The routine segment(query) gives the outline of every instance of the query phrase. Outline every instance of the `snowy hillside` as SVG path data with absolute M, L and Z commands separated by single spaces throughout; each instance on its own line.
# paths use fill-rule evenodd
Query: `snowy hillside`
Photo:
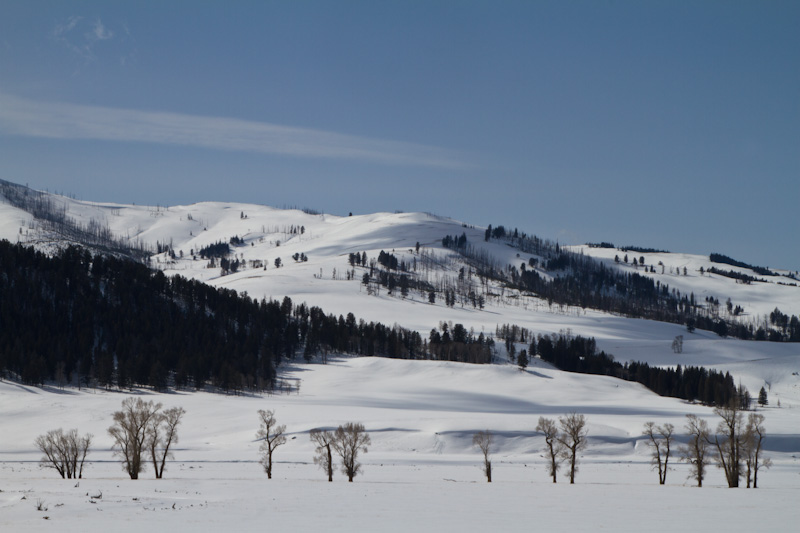
M 709 255 L 702 256 L 680 253 L 644 253 L 608 248 L 591 247 L 587 245 L 567 247 L 576 252 L 602 260 L 606 264 L 627 272 L 633 272 L 651 277 L 679 290 L 684 293 L 694 293 L 698 300 L 704 301 L 706 297 L 713 297 L 721 303 L 719 312 L 726 313 L 726 300 L 730 298 L 732 305 L 744 308 L 744 316 L 764 320 L 776 307 L 793 315 L 800 306 L 800 279 L 796 270 L 770 269 L 776 276 L 764 276 L 749 269 L 722 263 L 711 262 Z M 760 280 L 749 284 L 737 283 L 735 279 L 708 272 L 712 268 L 739 273 Z M 634 266 L 631 261 L 645 257 L 645 265 Z M 625 263 L 624 258 L 629 256 L 629 262 Z M 619 262 L 615 261 L 615 257 L 620 258 Z M 651 266 L 655 272 L 649 272 Z
M 170 250 L 153 256 L 150 264 L 168 274 L 178 274 L 259 298 L 278 299 L 288 296 L 294 301 L 321 307 L 328 314 L 343 315 L 352 312 L 360 319 L 400 325 L 427 334 L 445 320 L 492 336 L 499 324 L 515 324 L 542 335 L 564 331 L 597 338 L 598 346 L 621 361 L 636 360 L 662 366 L 703 365 L 730 372 L 753 392 L 764 386 L 783 401 L 800 402 L 800 344 L 743 341 L 721 337 L 701 329 L 690 334 L 680 325 L 628 318 L 577 307 L 550 305 L 545 301 L 476 277 L 459 253 L 442 246 L 442 237 L 464 235 L 470 245 L 494 258 L 498 265 L 517 265 L 536 258 L 497 240 L 484 241 L 484 228 L 474 228 L 457 221 L 422 213 L 384 213 L 343 217 L 256 205 L 209 202 L 185 206 L 161 207 L 91 203 L 55 195 L 45 197 L 81 226 L 105 227 L 127 242 Z M 614 249 L 578 247 L 576 251 L 598 257 L 612 268 L 638 272 L 686 293 L 692 291 L 700 302 L 708 296 L 720 301 L 722 314 L 728 298 L 745 309 L 741 319 L 761 323 L 775 307 L 788 314 L 800 314 L 800 290 L 789 277 L 769 278 L 769 282 L 738 283 L 733 278 L 699 273 L 700 267 L 709 268 L 708 257 L 683 254 L 631 254 L 631 258 L 645 255 L 646 265 L 655 267 L 656 274 L 612 259 L 622 253 Z M 415 267 L 416 275 L 439 287 L 466 285 L 468 289 L 486 295 L 483 309 L 466 301 L 448 308 L 441 296 L 432 305 L 427 292 L 411 290 L 404 298 L 397 289 L 390 296 L 384 287 L 362 285 L 362 276 L 370 267 L 350 266 L 349 254 L 364 253 L 373 263 L 382 250 Z M 64 243 L 64 236 L 49 232 L 28 213 L 0 201 L 0 237 L 34 244 L 45 249 Z M 224 275 L 218 261 L 199 258 L 201 248 L 220 242 L 227 243 L 236 236 L 241 244 L 231 246 L 231 259 L 240 261 L 238 271 Z M 684 337 L 683 353 L 675 354 L 670 345 L 678 334 Z M 458 280 L 461 267 L 465 269 L 464 281 Z M 283 266 L 274 267 L 278 258 Z
M 324 311 L 416 329 L 425 337 L 444 320 L 493 336 L 498 325 L 514 324 L 540 334 L 567 332 L 596 338 L 599 347 L 622 361 L 645 361 L 656 366 L 702 366 L 728 371 L 754 394 L 763 386 L 768 391 L 766 451 L 775 466 L 759 475 L 759 491 L 725 490 L 723 473 L 712 468 L 703 489 L 691 488 L 687 465 L 674 462 L 665 487 L 659 487 L 641 434 L 644 422 L 673 423 L 683 442 L 685 415 L 694 413 L 715 428 L 718 420 L 710 408 L 656 395 L 638 384 L 609 377 L 564 373 L 535 358 L 524 372 L 510 364 L 485 365 L 331 356 L 327 364 L 292 361 L 279 368 L 282 380 L 293 388 L 279 393 L 235 396 L 208 393 L 84 390 L 30 387 L 0 380 L 0 530 L 135 531 L 144 523 L 172 530 L 265 527 L 340 531 L 459 530 L 529 531 L 531 527 L 594 532 L 599 524 L 614 531 L 637 531 L 652 520 L 653 509 L 671 508 L 669 528 L 783 529 L 798 520 L 800 440 L 800 344 L 735 340 L 679 325 L 554 304 L 478 277 L 460 254 L 442 245 L 443 237 L 464 235 L 471 246 L 503 265 L 518 265 L 540 259 L 496 239 L 484 240 L 484 229 L 428 214 L 404 213 L 338 217 L 247 204 L 205 203 L 170 208 L 90 203 L 49 194 L 48 200 L 82 228 L 105 228 L 128 243 L 165 250 L 152 256 L 150 266 L 259 298 L 291 300 L 321 307 Z M 111 415 L 130 394 L 186 409 L 179 444 L 162 480 L 128 480 L 111 453 Z M 743 305 L 745 316 L 760 321 L 777 306 L 785 313 L 800 314 L 799 290 L 788 277 L 743 285 L 728 277 L 700 274 L 709 259 L 686 254 L 638 254 L 650 265 L 665 264 L 664 273 L 645 273 L 684 292 Z M 338 474 L 331 485 L 312 462 L 311 428 L 333 428 L 350 420 L 364 423 L 373 441 L 363 458 L 364 472 L 351 486 Z M 543 436 L 534 430 L 540 416 L 555 418 L 571 412 L 586 414 L 590 440 L 574 487 L 547 478 Z M 449 307 L 441 296 L 431 302 L 426 292 L 412 289 L 406 294 L 361 281 L 370 266 L 350 265 L 351 254 L 361 253 L 375 261 L 381 252 L 391 253 L 432 286 L 469 288 L 486 297 L 480 306 L 465 300 Z M 37 466 L 40 454 L 32 443 L 37 436 L 58 426 L 96 435 L 87 475 L 77 485 Z M 0 200 L 0 237 L 52 251 L 70 240 L 27 212 Z M 276 452 L 275 479 L 268 481 L 258 462 L 257 409 L 274 409 L 279 423 L 286 424 L 289 441 Z M 471 435 L 487 428 L 494 434 L 492 486 L 483 481 Z M 230 260 L 239 261 L 237 271 L 223 272 L 219 258 L 199 258 L 201 248 L 233 240 Z M 596 256 L 611 268 L 634 271 L 633 265 L 614 262 L 615 250 L 580 247 L 576 251 Z M 675 353 L 670 345 L 678 334 L 684 336 L 683 353 Z M 507 356 L 498 342 L 498 364 Z M 49 510 L 36 511 L 37 500 Z

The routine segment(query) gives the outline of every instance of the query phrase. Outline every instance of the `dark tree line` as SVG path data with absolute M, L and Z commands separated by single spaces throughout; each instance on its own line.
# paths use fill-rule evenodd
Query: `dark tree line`
M 537 354 L 545 361 L 564 371 L 588 374 L 606 375 L 640 383 L 657 394 L 719 406 L 728 405 L 734 399 L 740 399 L 749 405 L 749 395 L 744 388 L 737 389 L 730 374 L 706 369 L 702 367 L 685 367 L 665 368 L 653 367 L 641 362 L 620 363 L 614 360 L 613 355 L 597 350 L 595 339 L 561 333 L 547 336 L 539 336 L 537 340 L 532 340 L 528 353 Z M 504 326 L 503 331 L 514 333 L 514 327 Z
M 232 252 L 229 243 L 220 240 L 219 242 L 207 245 L 199 249 L 197 253 L 202 259 L 208 259 L 213 257 L 220 258 L 224 258 Z
M 669 251 L 665 250 L 646 247 L 632 246 L 625 246 L 620 248 L 620 251 L 626 252 L 645 253 L 670 253 Z
M 771 276 L 778 276 L 766 267 L 753 266 L 743 262 L 734 259 L 722 254 L 715 253 L 711 253 L 709 257 L 711 262 L 726 264 L 743 268 L 749 269 L 760 275 Z
M 460 236 L 453 235 L 453 236 L 448 235 L 442 239 L 442 245 L 446 248 L 456 249 L 460 249 L 464 248 L 467 244 L 467 239 L 466 234 L 462 232 L 462 235 Z
M 53 257 L 3 241 L 0 245 L 0 361 L 4 374 L 34 385 L 51 379 L 60 383 L 95 384 L 108 387 L 142 385 L 163 389 L 171 383 L 180 387 L 212 384 L 224 389 L 240 387 L 268 387 L 273 383 L 278 359 L 291 343 L 287 319 L 278 303 L 239 298 L 234 291 L 221 290 L 177 276 L 172 278 L 129 260 L 92 255 L 86 250 L 70 247 Z
M 169 278 L 134 261 L 112 257 L 94 256 L 84 249 L 70 247 L 52 257 L 23 246 L 0 240 L 0 371 L 3 376 L 31 384 L 55 383 L 113 387 L 150 386 L 157 389 L 212 386 L 224 391 L 259 390 L 274 387 L 277 367 L 283 359 L 302 354 L 308 358 L 331 352 L 410 359 L 443 359 L 466 362 L 490 362 L 491 341 L 465 332 L 460 324 L 431 343 L 413 330 L 356 319 L 352 313 L 336 316 L 305 304 L 294 305 L 290 299 L 259 301 L 178 276 Z
M 718 268 L 712 266 L 705 271 L 710 274 L 715 274 L 726 277 L 730 278 L 735 279 L 745 284 L 750 284 L 754 282 L 767 282 L 767 280 L 760 278 L 758 278 L 739 272 L 728 270 L 716 269 Z
M 772 329 L 741 322 L 732 317 L 724 319 L 717 315 L 716 309 L 701 306 L 692 293 L 686 294 L 639 273 L 622 272 L 590 257 L 562 250 L 558 244 L 519 232 L 515 229 L 513 234 L 501 226 L 493 229 L 489 226 L 485 235 L 486 241 L 492 238 L 500 239 L 524 252 L 540 256 L 542 269 L 549 275 L 541 275 L 539 271 L 522 263 L 519 268 L 512 265 L 502 268 L 467 244 L 462 248 L 455 248 L 477 271 L 478 276 L 494 280 L 516 289 L 533 293 L 553 304 L 576 306 L 595 309 L 631 317 L 642 318 L 687 325 L 690 330 L 696 328 L 717 332 L 720 336 L 729 336 L 744 339 L 799 342 L 800 338 L 800 319 L 796 320 L 797 329 L 791 328 L 792 316 L 785 328 Z M 629 250 L 647 252 L 648 248 L 628 247 Z

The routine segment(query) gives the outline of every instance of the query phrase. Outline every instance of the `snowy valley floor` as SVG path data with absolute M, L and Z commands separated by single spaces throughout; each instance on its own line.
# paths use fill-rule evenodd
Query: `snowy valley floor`
M 800 409 L 786 394 L 784 405 L 761 409 L 767 431 L 766 452 L 775 466 L 760 472 L 758 490 L 725 488 L 723 472 L 712 466 L 701 490 L 688 477 L 688 468 L 674 457 L 666 486 L 659 486 L 641 433 L 645 421 L 674 424 L 679 440 L 685 440 L 685 414 L 697 414 L 715 428 L 719 419 L 710 408 L 656 395 L 637 384 L 606 377 L 562 373 L 537 360 L 524 373 L 510 365 L 472 365 L 427 361 L 402 361 L 373 358 L 341 358 L 328 364 L 290 365 L 281 372 L 301 388 L 288 394 L 236 396 L 183 392 L 156 394 L 146 390 L 124 392 L 28 387 L 0 379 L 0 531 L 5 532 L 278 531 L 773 531 L 796 531 L 800 513 Z M 137 481 L 130 481 L 114 458 L 107 430 L 123 399 L 132 395 L 186 409 L 174 460 L 168 463 L 163 480 L 155 480 L 149 466 Z M 338 471 L 332 484 L 313 463 L 314 449 L 307 432 L 315 428 L 331 429 L 348 421 L 363 422 L 372 439 L 369 452 L 360 457 L 364 470 L 351 484 Z M 544 440 L 534 429 L 540 416 L 555 418 L 573 411 L 586 415 L 589 439 L 574 486 L 562 470 L 557 485 L 551 484 L 542 455 Z M 34 438 L 58 427 L 95 435 L 83 480 L 63 480 L 52 470 L 39 468 Z M 287 443 L 275 451 L 274 479 L 269 480 L 258 462 L 257 409 L 274 409 L 278 423 L 287 425 Z M 479 467 L 482 457 L 472 445 L 472 434 L 488 428 L 494 435 L 492 484 L 486 483 Z
M 585 460 L 575 485 L 547 482 L 544 464 L 498 463 L 492 485 L 481 480 L 478 466 L 465 461 L 398 465 L 365 463 L 364 475 L 351 484 L 340 476 L 329 484 L 313 464 L 277 463 L 275 479 L 268 480 L 257 463 L 174 463 L 166 479 L 125 480 L 116 463 L 91 464 L 87 478 L 79 481 L 62 480 L 30 463 L 0 463 L 0 529 L 10 532 L 61 531 L 234 531 L 239 530 L 356 531 L 793 531 L 800 519 L 800 478 L 796 464 L 777 466 L 763 474 L 761 488 L 754 490 L 722 488 L 720 471 L 711 471 L 709 486 L 700 489 L 684 484 L 686 469 L 683 465 L 670 473 L 666 486 L 658 486 L 656 474 L 643 463 L 598 463 Z M 41 500 L 47 511 L 35 510 Z

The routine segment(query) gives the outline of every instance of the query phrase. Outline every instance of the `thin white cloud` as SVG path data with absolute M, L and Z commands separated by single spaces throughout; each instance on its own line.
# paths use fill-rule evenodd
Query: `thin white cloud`
M 114 34 L 113 32 L 105 27 L 99 17 L 95 22 L 90 34 L 86 34 L 88 39 L 101 40 L 107 40 L 113 38 Z
M 367 138 L 333 132 L 221 117 L 214 117 L 35 101 L 0 93 L 0 134 L 59 139 L 141 142 L 199 147 L 220 150 L 278 154 L 299 157 L 348 159 L 390 164 L 448 168 L 463 168 L 467 166 L 453 154 L 442 149 L 417 144 Z
M 96 59 L 95 48 L 100 41 L 106 41 L 114 38 L 115 33 L 110 29 L 98 17 L 93 23 L 81 16 L 71 16 L 63 22 L 56 25 L 52 32 L 53 39 L 85 62 L 91 62 Z
M 58 38 L 74 29 L 83 17 L 79 16 L 70 16 L 65 22 L 61 24 L 57 24 L 53 32 L 53 35 Z

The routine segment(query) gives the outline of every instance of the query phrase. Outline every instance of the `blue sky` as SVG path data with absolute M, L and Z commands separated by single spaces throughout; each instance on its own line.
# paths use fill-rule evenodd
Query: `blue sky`
M 800 3 L 772 1 L 415 2 L 331 1 L 42 2 L 0 1 L 0 178 L 89 200 L 166 205 L 218 200 L 307 207 L 338 214 L 384 211 L 429 211 L 477 225 L 502 224 L 569 244 L 602 241 L 698 253 L 720 252 L 762 266 L 800 270 Z

